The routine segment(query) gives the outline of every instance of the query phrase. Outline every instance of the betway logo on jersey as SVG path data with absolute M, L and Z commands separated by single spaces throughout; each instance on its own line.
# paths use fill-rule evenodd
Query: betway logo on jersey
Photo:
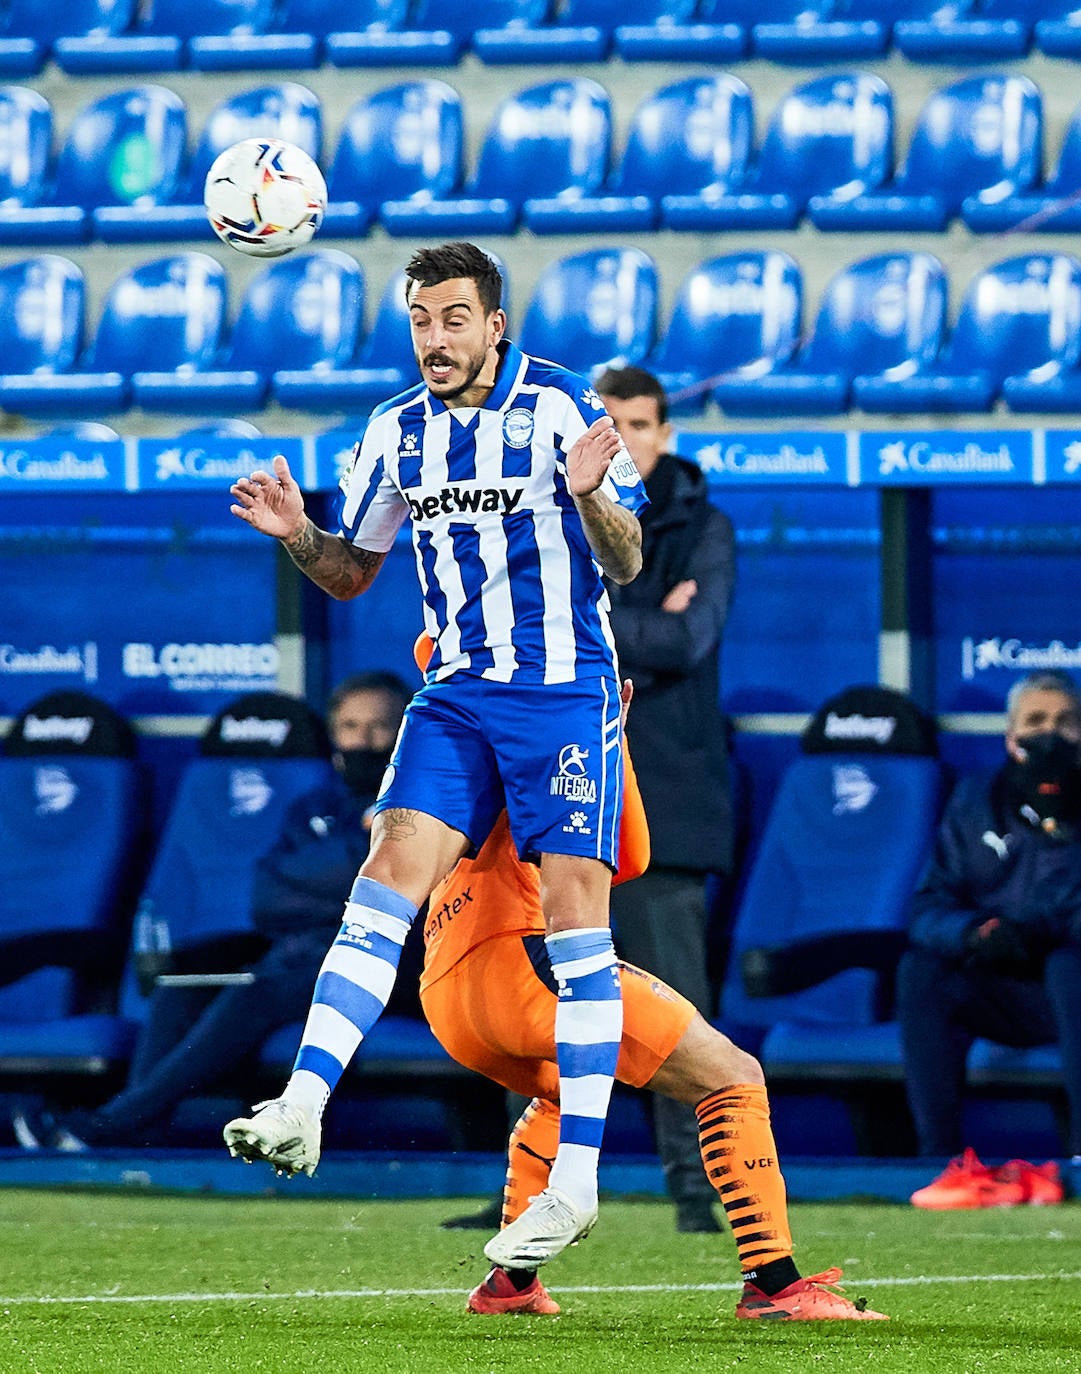
M 596 781 L 586 775 L 586 762 L 589 757 L 589 751 L 576 744 L 568 744 L 561 749 L 558 757 L 557 770 L 550 780 L 550 795 L 581 803 L 595 804 L 597 799 Z
M 837 739 L 849 741 L 872 740 L 881 745 L 888 743 L 895 730 L 897 723 L 895 717 L 867 717 L 858 713 L 842 716 L 830 711 L 827 716 L 824 732 L 826 739 Z
M 446 486 L 440 492 L 422 497 L 412 496 L 408 498 L 411 514 L 414 521 L 432 520 L 441 515 L 471 515 L 496 512 L 503 515 L 512 513 L 522 499 L 524 486 L 481 487 L 471 483 L 462 482 Z
M 93 727 L 92 717 L 57 716 L 39 717 L 31 713 L 23 719 L 22 738 L 29 742 L 66 742 L 80 745 L 85 744 Z
M 1081 642 L 1072 646 L 1059 639 L 1054 639 L 1044 645 L 1027 643 L 1018 638 L 994 637 L 978 641 L 971 637 L 962 639 L 962 676 L 969 681 L 982 671 L 998 669 L 1025 672 L 1050 669 L 1054 670 L 1073 671 L 1081 668 Z

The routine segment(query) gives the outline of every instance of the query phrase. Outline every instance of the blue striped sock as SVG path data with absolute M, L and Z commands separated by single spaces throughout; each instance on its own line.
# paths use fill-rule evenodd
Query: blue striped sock
M 560 1079 L 561 1120 L 559 1146 L 549 1181 L 587 1209 L 595 1204 L 597 1195 L 597 1165 L 622 1036 L 623 1014 L 621 987 L 610 930 L 606 927 L 563 931 L 547 935 L 545 942 L 559 990 L 555 1019 L 556 1052 Z
M 343 924 L 321 967 L 290 1083 L 282 1095 L 320 1113 L 345 1068 L 384 1009 L 395 980 L 402 947 L 418 908 L 384 884 L 358 875 L 345 908 Z

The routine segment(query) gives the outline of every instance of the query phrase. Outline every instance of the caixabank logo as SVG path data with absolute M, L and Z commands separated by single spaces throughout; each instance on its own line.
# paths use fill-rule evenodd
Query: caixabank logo
M 70 686 L 73 679 L 89 685 L 96 683 L 99 675 L 99 646 L 95 640 L 81 643 L 34 643 L 0 642 L 0 677 L 59 679 L 62 686 Z
M 722 436 L 686 435 L 677 442 L 677 452 L 697 463 L 710 478 L 722 481 L 843 484 L 845 480 L 845 436 L 839 433 L 779 433 L 772 434 L 737 434 Z
M 1074 430 L 1048 430 L 1045 435 L 1045 462 L 1047 483 L 1056 483 L 1077 484 L 1081 483 L 1081 432 Z
M 40 439 L 17 444 L 13 443 L 0 444 L 0 489 L 99 490 L 122 490 L 125 484 L 123 443 L 90 444 L 56 440 Z
M 1071 642 L 1065 639 L 1053 638 L 1041 641 L 1008 635 L 983 637 L 965 636 L 961 643 L 961 662 L 962 678 L 970 681 L 989 671 L 998 670 L 1018 674 L 1047 670 L 1074 672 L 1081 668 L 1081 641 Z
M 1033 479 L 1032 438 L 1030 433 L 989 431 L 971 432 L 932 431 L 904 433 L 864 433 L 859 437 L 860 483 L 892 485 L 944 484 L 950 482 L 1029 482 Z

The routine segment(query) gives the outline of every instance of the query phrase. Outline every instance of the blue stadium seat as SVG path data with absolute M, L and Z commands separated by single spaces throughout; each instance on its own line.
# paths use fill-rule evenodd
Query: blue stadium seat
M 742 1043 L 760 1043 L 759 1052 L 768 1071 L 781 1057 L 770 1047 L 784 1036 L 791 1059 L 821 1057 L 818 1041 L 865 1034 L 871 1042 L 887 1008 L 879 974 L 864 966 L 844 967 L 844 957 L 834 960 L 835 970 L 821 981 L 806 983 L 799 976 L 801 965 L 830 951 L 827 942 L 892 941 L 897 954 L 907 922 L 909 901 L 932 848 L 943 786 L 942 768 L 936 756 L 933 723 L 900 694 L 884 687 L 850 688 L 821 706 L 804 735 L 801 754 L 789 765 L 780 782 L 735 915 L 730 963 L 721 994 L 721 1024 Z M 778 951 L 788 956 L 791 991 L 782 991 L 784 979 L 762 977 Z
M 6 0 L 0 20 L 0 73 L 7 75 L 35 75 L 49 55 L 57 56 L 66 41 L 89 43 L 99 42 L 124 29 L 131 20 L 137 0 L 64 0 L 64 4 L 44 4 L 39 0 Z
M 789 360 L 799 340 L 802 299 L 802 279 L 799 266 L 788 254 L 775 250 L 719 256 L 702 263 L 688 274 L 680 286 L 667 326 L 656 348 L 642 365 L 657 376 L 666 392 L 673 415 L 701 412 L 716 383 L 725 375 L 759 376 Z
M 335 33 L 328 36 L 325 47 L 328 60 L 340 66 L 403 66 L 415 68 L 455 65 L 477 36 L 491 32 L 496 34 L 541 22 L 546 8 L 546 0 L 490 0 L 480 16 L 469 0 L 413 0 L 403 16 L 385 20 L 377 27 L 364 26 L 360 31 Z
M 1035 19 L 1034 28 L 1036 47 L 1047 56 L 1074 58 L 1081 56 L 1081 13 L 1073 0 L 1041 0 L 1040 10 Z
M 903 166 L 894 180 L 878 190 L 816 206 L 814 221 L 819 228 L 846 230 L 942 230 L 950 219 L 958 215 L 967 197 L 1003 198 L 1032 188 L 1040 173 L 1042 154 L 1042 103 L 1039 89 L 1024 75 L 995 74 L 964 79 L 932 93 L 922 109 Z
M 364 233 L 377 216 L 384 201 L 415 211 L 420 202 L 445 195 L 461 182 L 463 161 L 464 123 L 461 98 L 455 88 L 435 79 L 423 79 L 383 88 L 357 101 L 348 111 L 327 176 L 329 202 L 320 233 L 324 235 L 358 235 Z
M 277 137 L 298 145 L 318 162 L 322 151 L 322 106 L 316 94 L 299 83 L 284 81 L 243 91 L 218 103 L 207 118 L 190 161 L 170 199 L 126 209 L 119 214 L 108 206 L 92 215 L 95 237 L 107 242 L 132 241 L 155 242 L 201 238 L 217 243 L 205 213 L 203 198 L 206 175 L 217 156 L 235 142 L 252 137 Z
M 3 369 L 0 382 L 24 379 L 33 374 L 64 373 L 74 366 L 84 343 L 85 285 L 81 269 L 68 259 L 54 255 L 38 255 L 0 268 L 0 365 Z
M 129 404 L 130 380 L 152 358 L 160 368 L 186 366 L 194 370 L 210 364 L 220 349 L 226 309 L 226 276 L 219 263 L 201 253 L 186 253 L 155 260 L 120 276 L 109 291 L 92 345 L 74 367 L 63 371 L 41 371 L 26 375 L 0 377 L 0 407 L 19 413 L 36 414 L 120 411 Z
M 827 286 L 810 339 L 789 363 L 760 376 L 723 379 L 714 389 L 714 397 L 726 412 L 733 415 L 838 414 L 846 410 L 856 376 L 892 379 L 913 375 L 938 357 L 946 311 L 947 285 L 943 264 L 927 253 L 890 253 L 867 258 L 843 268 Z
M 1032 16 L 1024 14 L 1041 0 L 959 0 L 943 5 L 940 0 L 923 0 L 914 13 L 895 18 L 892 37 L 893 46 L 910 59 L 950 63 L 997 60 L 1022 56 L 1029 50 L 1032 40 Z
M 623 154 L 602 187 L 595 194 L 578 196 L 554 206 L 553 227 L 560 232 L 627 233 L 655 228 L 663 209 L 677 198 L 681 213 L 689 219 L 708 212 L 707 203 L 727 185 L 741 185 L 754 136 L 751 93 L 742 81 L 728 73 L 709 77 L 695 77 L 667 85 L 645 98 L 634 113 Z M 535 205 L 528 224 L 537 232 L 548 228 L 548 217 Z
M 893 127 L 892 93 L 882 78 L 866 73 L 848 73 L 815 79 L 794 88 L 779 101 L 749 175 L 740 186 L 711 200 L 710 208 L 715 228 L 790 228 L 796 224 L 813 196 L 816 205 L 844 202 L 873 192 L 885 182 L 891 170 Z
M 238 8 L 236 0 L 199 0 L 199 5 L 206 6 L 197 31 L 189 33 L 187 46 L 189 65 L 195 69 L 217 71 L 272 68 L 301 69 L 317 66 L 321 48 L 320 31 L 306 27 L 306 21 L 317 16 L 304 12 L 309 8 L 298 0 L 244 0 Z
M 592 80 L 581 78 L 545 82 L 513 94 L 499 104 L 482 144 L 473 176 L 455 195 L 427 200 L 414 207 L 384 207 L 382 222 L 390 235 L 434 237 L 507 233 L 513 230 L 521 215 L 528 224 L 534 210 L 544 217 L 546 229 L 556 233 L 562 206 L 571 204 L 577 196 L 593 194 L 601 184 L 608 168 L 611 138 L 611 109 L 607 91 Z
M 39 436 L 40 438 L 69 440 L 91 443 L 117 443 L 122 442 L 121 434 L 110 426 L 98 421 L 77 421 L 69 424 L 54 427 Z
M 484 63 L 578 63 L 605 60 L 615 48 L 627 61 L 688 59 L 707 63 L 742 57 L 746 48 L 746 32 L 738 24 L 693 22 L 695 0 L 588 0 L 566 0 L 565 4 L 543 11 L 528 23 L 486 27 L 474 35 L 471 48 Z
M 245 36 L 264 32 L 271 26 L 276 0 L 153 0 L 152 5 L 129 7 L 130 25 L 94 39 L 71 40 L 57 45 L 57 59 L 67 71 L 82 74 L 96 73 L 175 70 L 189 63 L 194 66 L 204 65 L 200 45 L 210 44 L 205 66 L 215 67 L 214 52 L 226 52 L 225 66 L 234 42 L 242 42 Z M 303 65 L 303 55 L 299 51 L 292 54 L 297 61 L 289 61 L 290 51 L 284 47 L 280 54 L 282 66 Z
M 17 190 L 14 200 L 0 208 L 0 243 L 58 244 L 78 242 L 87 238 L 94 206 L 113 205 L 120 216 L 135 213 L 139 205 L 167 197 L 174 191 L 186 142 L 186 110 L 179 97 L 162 86 L 145 85 L 105 95 L 79 111 L 68 130 L 56 164 L 55 173 L 48 182 L 38 175 L 44 117 L 40 106 L 20 98 L 1 106 L 15 140 L 37 140 L 25 187 Z
M 553 360 L 587 377 L 605 366 L 637 365 L 655 343 L 658 287 L 656 263 L 640 248 L 597 248 L 549 263 L 537 280 L 516 340 L 525 353 Z
M 0 89 L 0 242 L 3 242 L 3 220 L 5 215 L 16 213 L 23 207 L 39 204 L 44 198 L 53 138 L 53 118 L 51 106 L 40 93 L 25 87 L 3 85 Z
M 227 344 L 219 355 L 205 355 L 199 360 L 185 360 L 177 366 L 138 371 L 132 378 L 132 400 L 145 408 L 183 411 L 249 409 L 263 405 L 274 374 L 283 369 L 301 383 L 312 375 L 341 366 L 352 359 L 363 320 L 365 287 L 362 271 L 354 258 L 336 249 L 315 249 L 270 263 L 249 282 Z
M 303 0 L 304 7 L 321 12 L 332 6 L 335 12 L 330 19 L 319 24 L 319 30 L 325 32 L 323 47 L 324 59 L 339 67 L 366 66 L 409 65 L 411 51 L 394 47 L 409 18 L 410 0 L 327 0 Z M 447 65 L 453 62 L 454 45 L 448 40 L 428 52 L 426 43 L 422 44 L 418 59 L 426 65 Z
M 864 410 L 898 412 L 976 412 L 989 410 L 1009 378 L 1012 397 L 1037 399 L 1040 389 L 1076 365 L 1081 349 L 1081 261 L 1066 254 L 1030 254 L 1012 258 L 983 269 L 971 282 L 962 301 L 956 323 L 936 362 L 904 377 L 865 378 L 855 389 L 857 402 Z
M 136 758 L 135 738 L 126 720 L 104 702 L 82 691 L 58 691 L 38 699 L 17 716 L 0 755 L 0 889 L 3 893 L 3 925 L 0 941 L 0 1066 L 5 1072 L 100 1071 L 127 1057 L 131 1043 L 130 1028 L 106 1007 L 115 994 L 138 886 L 146 867 L 145 781 Z
M 320 412 L 336 409 L 365 415 L 376 405 L 417 384 L 420 379 L 413 352 L 408 312 L 405 295 L 406 283 L 405 272 L 401 270 L 392 275 L 384 288 L 371 329 L 363 340 L 354 362 L 345 366 L 291 375 L 283 370 L 274 375 L 272 392 L 280 404 L 294 407 L 309 406 Z
M 1073 113 L 1063 133 L 1056 166 L 1048 179 L 1027 189 L 1001 198 L 988 194 L 968 197 L 961 206 L 961 219 L 975 233 L 1019 232 L 1034 233 L 1075 233 L 1081 230 L 1081 202 L 1076 194 L 1081 182 L 1081 104 Z
M 742 24 L 747 28 L 752 55 L 780 62 L 807 60 L 802 49 L 802 31 L 831 12 L 832 0 L 711 0 L 700 8 L 700 13 L 714 15 Z
M 713 5 L 697 5 L 694 0 L 628 0 L 620 9 L 614 28 L 614 45 L 616 53 L 626 61 L 667 61 L 724 62 L 745 56 L 748 45 L 748 33 L 744 25 L 712 14 Z M 711 12 L 708 17 L 704 12 L 707 7 Z
M 250 909 L 251 888 L 258 861 L 279 832 L 287 809 L 300 796 L 332 776 L 323 723 L 304 701 L 276 692 L 255 692 L 238 697 L 217 713 L 201 739 L 198 755 L 184 770 L 136 912 L 123 1006 L 137 1020 L 146 1005 L 134 990 L 132 973 L 140 970 L 145 979 L 159 972 L 196 973 L 229 972 L 250 957 L 254 940 Z

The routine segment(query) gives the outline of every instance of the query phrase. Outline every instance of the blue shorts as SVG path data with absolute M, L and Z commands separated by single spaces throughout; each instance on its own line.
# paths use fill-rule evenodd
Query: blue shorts
M 619 689 L 614 677 L 550 685 L 505 684 L 458 673 L 447 681 L 426 684 L 410 703 L 376 810 L 398 807 L 428 813 L 466 835 L 475 849 L 482 844 L 503 807 L 507 808 L 511 832 L 521 859 L 536 861 L 542 853 L 581 855 L 616 867 L 623 780 Z

